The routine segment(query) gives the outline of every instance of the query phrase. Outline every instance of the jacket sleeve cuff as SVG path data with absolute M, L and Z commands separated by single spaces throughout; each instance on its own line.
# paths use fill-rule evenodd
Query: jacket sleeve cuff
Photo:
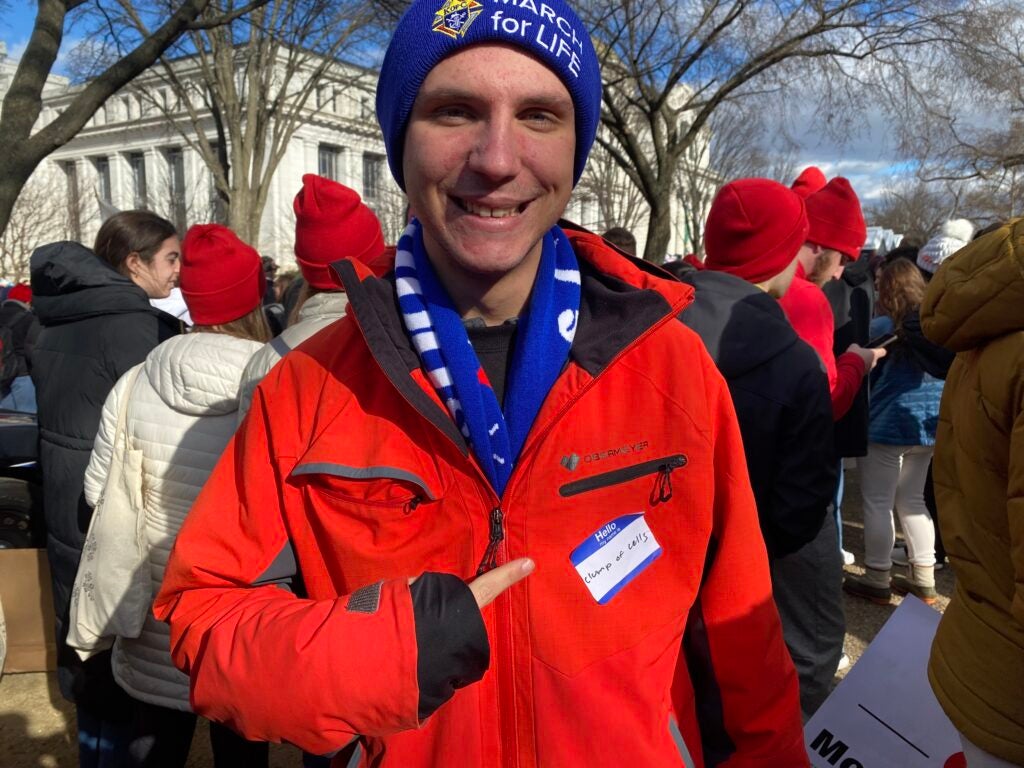
M 456 575 L 439 573 L 424 573 L 410 588 L 413 604 L 417 649 L 417 679 L 419 690 L 418 717 L 423 722 L 453 695 L 455 690 L 481 679 L 489 665 L 489 642 L 481 613 L 469 587 Z

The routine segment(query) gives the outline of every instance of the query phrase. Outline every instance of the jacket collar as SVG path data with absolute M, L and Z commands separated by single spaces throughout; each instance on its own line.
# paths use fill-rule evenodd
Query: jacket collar
M 581 302 L 578 326 L 569 359 L 592 376 L 597 376 L 620 354 L 660 321 L 680 313 L 693 300 L 693 288 L 673 280 L 658 268 L 622 253 L 596 235 L 563 221 L 559 223 L 569 237 L 580 263 L 581 277 Z M 350 310 L 371 352 L 388 378 L 407 400 L 447 435 L 468 455 L 466 442 L 443 407 L 428 394 L 431 388 L 421 370 L 420 361 L 405 331 L 395 293 L 393 270 L 379 278 L 383 270 L 377 265 L 373 268 L 354 260 L 339 260 L 332 265 L 348 296 Z

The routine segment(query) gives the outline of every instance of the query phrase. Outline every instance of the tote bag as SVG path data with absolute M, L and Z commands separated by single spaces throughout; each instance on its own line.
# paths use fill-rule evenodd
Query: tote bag
M 68 643 L 84 659 L 111 647 L 116 636 L 139 637 L 152 600 L 147 546 L 145 541 L 142 496 L 142 451 L 131 448 L 127 420 L 127 408 L 142 364 L 125 374 L 130 378 L 119 407 L 109 471 L 89 526 L 71 597 Z

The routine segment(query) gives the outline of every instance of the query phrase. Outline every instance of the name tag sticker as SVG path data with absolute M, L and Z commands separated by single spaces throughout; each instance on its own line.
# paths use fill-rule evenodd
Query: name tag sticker
M 614 519 L 590 536 L 570 554 L 570 558 L 577 572 L 596 601 L 602 605 L 606 604 L 625 586 L 662 554 L 662 550 L 648 526 L 643 513 L 635 513 Z

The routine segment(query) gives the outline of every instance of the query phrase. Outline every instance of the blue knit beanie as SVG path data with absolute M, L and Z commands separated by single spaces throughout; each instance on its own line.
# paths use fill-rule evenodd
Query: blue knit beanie
M 601 108 L 601 79 L 599 63 L 588 32 L 573 10 L 562 0 L 413 0 L 412 5 L 399 22 L 385 55 L 376 93 L 376 111 L 383 133 L 390 169 L 399 186 L 405 190 L 402 165 L 405 131 L 416 96 L 428 73 L 444 58 L 471 45 L 492 42 L 518 46 L 538 59 L 558 75 L 568 89 L 574 104 L 576 131 L 574 185 L 580 178 L 596 133 Z

